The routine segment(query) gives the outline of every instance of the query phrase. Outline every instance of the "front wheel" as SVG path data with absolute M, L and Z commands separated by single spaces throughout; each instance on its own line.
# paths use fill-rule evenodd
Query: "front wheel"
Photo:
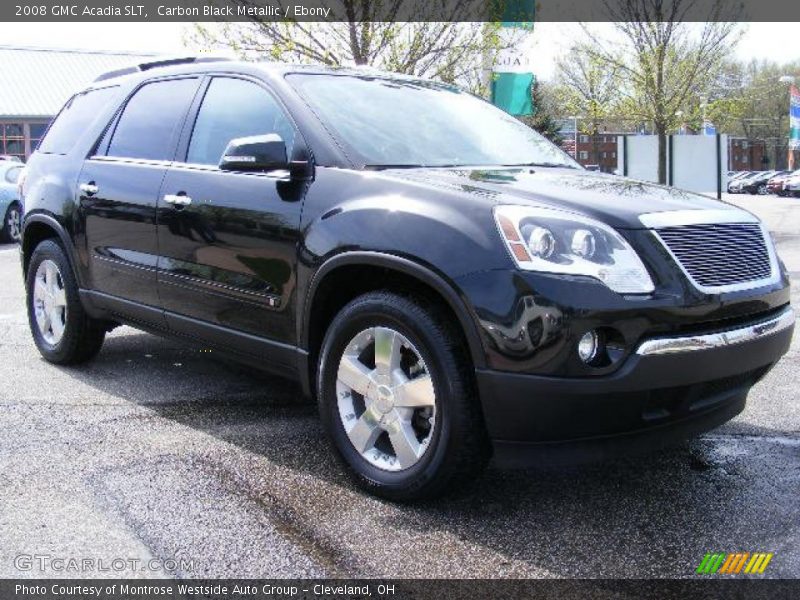
M 318 383 L 320 410 L 323 424 L 337 453 L 360 486 L 372 493 L 392 500 L 407 501 L 437 496 L 476 476 L 488 462 L 489 448 L 469 364 L 460 335 L 446 314 L 434 304 L 388 292 L 373 292 L 355 299 L 336 316 L 325 337 L 321 354 Z
M 47 361 L 57 364 L 74 364 L 84 362 L 95 356 L 102 346 L 106 330 L 103 322 L 91 318 L 82 307 L 77 283 L 67 256 L 61 246 L 49 238 L 38 245 L 31 256 L 26 277 L 28 315 L 31 332 L 38 350 Z
M 757 193 L 760 195 L 766 195 L 767 193 L 767 186 L 764 184 L 760 185 L 759 185 L 757 189 Z

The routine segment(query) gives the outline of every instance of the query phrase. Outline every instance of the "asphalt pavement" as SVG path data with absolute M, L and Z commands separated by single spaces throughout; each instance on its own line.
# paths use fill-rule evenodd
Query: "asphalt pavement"
M 425 505 L 400 506 L 372 498 L 352 488 L 323 440 L 314 405 L 303 402 L 294 384 L 238 367 L 209 353 L 127 328 L 114 330 L 97 359 L 79 368 L 54 367 L 41 359 L 29 336 L 17 247 L 0 245 L 0 549 L 0 577 L 324 577 L 691 577 L 706 552 L 774 552 L 765 577 L 800 577 L 800 343 L 796 335 L 790 354 L 752 391 L 746 410 L 729 424 L 681 446 L 644 457 L 559 470 L 516 472 L 490 470 L 467 491 Z M 764 217 L 777 240 L 780 254 L 792 273 L 795 305 L 800 303 L 800 199 L 734 196 L 729 198 Z M 68 571 L 70 559 L 93 559 L 94 567 Z

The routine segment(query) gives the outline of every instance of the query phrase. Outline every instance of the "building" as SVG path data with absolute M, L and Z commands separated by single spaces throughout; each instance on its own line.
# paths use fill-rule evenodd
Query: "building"
M 35 149 L 49 123 L 69 97 L 83 86 L 87 85 L 102 73 L 152 59 L 155 54 L 90 51 L 4 46 L 0 45 L 0 155 L 11 155 L 26 160 Z
M 582 165 L 588 167 L 594 167 L 603 172 L 613 172 L 617 167 L 617 138 L 623 133 L 602 133 L 595 135 L 577 133 L 575 137 L 574 132 L 566 133 L 562 129 L 563 140 L 561 148 Z
M 736 171 L 767 170 L 771 168 L 766 142 L 762 140 L 749 140 L 745 138 L 735 137 L 729 138 L 729 170 Z
M 577 153 L 577 159 L 579 163 L 585 166 L 596 166 L 601 172 L 613 172 L 617 167 L 617 136 L 625 134 L 611 133 L 601 133 L 596 135 L 578 134 Z

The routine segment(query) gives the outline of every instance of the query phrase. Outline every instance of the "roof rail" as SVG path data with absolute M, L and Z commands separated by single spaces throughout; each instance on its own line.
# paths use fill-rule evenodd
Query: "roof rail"
M 232 59 L 223 57 L 201 56 L 189 56 L 185 57 L 165 58 L 141 63 L 127 67 L 106 72 L 97 77 L 93 82 L 99 82 L 117 77 L 145 71 L 153 69 L 175 65 L 184 64 L 227 61 Z

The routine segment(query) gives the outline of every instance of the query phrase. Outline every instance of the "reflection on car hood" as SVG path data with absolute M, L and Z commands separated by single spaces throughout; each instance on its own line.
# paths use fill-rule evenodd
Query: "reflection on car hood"
M 411 180 L 438 188 L 443 188 L 485 199 L 495 204 L 525 204 L 554 207 L 591 216 L 618 228 L 643 228 L 639 214 L 669 211 L 729 209 L 733 211 L 742 211 L 735 206 L 698 194 L 656 184 L 600 173 L 574 169 L 527 167 L 490 169 L 446 168 L 392 169 L 383 172 L 388 176 Z

